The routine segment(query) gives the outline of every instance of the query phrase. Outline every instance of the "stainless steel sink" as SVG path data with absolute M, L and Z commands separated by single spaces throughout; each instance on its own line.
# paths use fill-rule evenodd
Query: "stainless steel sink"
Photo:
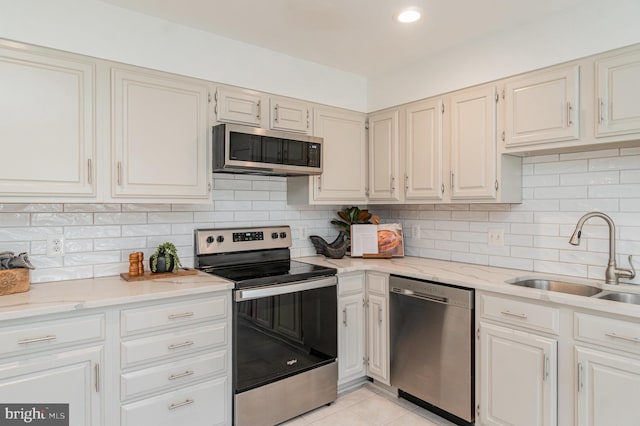
M 594 296 L 594 298 L 609 300 L 625 303 L 640 305 L 640 294 L 613 292 L 606 291 Z
M 584 296 L 588 297 L 593 296 L 601 292 L 602 290 L 596 287 L 568 282 L 544 279 L 515 279 L 506 281 L 507 284 L 556 292 L 566 293 L 576 295 Z

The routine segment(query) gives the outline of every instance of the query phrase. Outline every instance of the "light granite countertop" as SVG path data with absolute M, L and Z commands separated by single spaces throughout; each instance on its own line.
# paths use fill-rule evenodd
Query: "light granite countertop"
M 23 318 L 40 315 L 78 311 L 85 309 L 98 308 L 129 303 L 149 301 L 228 290 L 235 286 L 232 282 L 199 271 L 196 275 L 189 275 L 134 282 L 127 282 L 119 276 L 113 276 L 90 279 L 84 279 L 32 284 L 28 292 L 0 296 L 0 321 Z
M 357 258 L 329 259 L 322 256 L 296 258 L 296 260 L 304 262 L 337 268 L 338 273 L 370 270 L 399 275 L 470 288 L 526 298 L 613 314 L 624 315 L 640 319 L 640 306 L 636 305 L 588 297 L 522 287 L 508 284 L 504 282 L 516 278 L 549 278 L 574 283 L 594 286 L 609 291 L 640 293 L 640 286 L 631 284 L 608 285 L 601 281 L 526 271 L 454 262 L 412 257 L 385 259 L 369 259 Z

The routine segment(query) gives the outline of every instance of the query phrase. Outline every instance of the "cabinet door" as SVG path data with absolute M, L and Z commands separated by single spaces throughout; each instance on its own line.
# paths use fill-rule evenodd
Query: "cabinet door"
M 0 392 L 3 404 L 12 403 L 17 403 L 25 406 L 25 410 L 32 404 L 69 404 L 69 426 L 96 426 L 102 424 L 101 408 L 103 401 L 102 390 L 100 384 L 105 381 L 99 376 L 102 362 L 102 346 L 59 353 L 8 363 L 0 366 Z
M 363 114 L 351 113 L 329 109 L 314 109 L 314 134 L 323 138 L 323 175 L 313 177 L 313 197 L 315 201 L 334 201 L 338 203 L 354 203 L 367 201 L 365 192 L 367 175 L 366 162 L 366 155 L 365 118 Z
M 338 316 L 338 340 L 339 385 L 364 376 L 365 376 L 364 354 L 365 348 L 363 294 L 359 293 L 346 296 L 339 297 Z
M 619 55 L 596 61 L 596 137 L 640 132 L 640 88 L 640 51 Z
M 384 296 L 368 293 L 368 303 L 367 322 L 368 326 L 367 353 L 367 372 L 369 376 L 389 386 L 389 368 L 388 313 L 388 295 Z
M 95 195 L 95 169 L 94 64 L 71 55 L 41 55 L 0 45 L 0 137 L 3 149 L 0 158 L 0 192 L 5 196 L 57 196 L 70 197 Z
M 482 425 L 507 425 L 532 426 L 553 425 L 557 424 L 557 341 L 540 336 L 482 322 L 480 326 L 480 419 Z
M 640 418 L 640 406 L 636 398 L 640 393 L 640 359 L 620 355 L 616 355 L 590 349 L 577 347 L 576 352 L 578 384 L 577 397 L 578 425 L 585 426 L 611 425 L 622 426 L 627 426 L 637 425 Z
M 497 164 L 496 143 L 496 106 L 497 98 L 495 86 L 488 86 L 455 93 L 451 97 L 451 186 L 452 190 L 451 199 L 459 200 L 470 199 L 495 199 L 497 192 L 496 170 Z
M 442 176 L 443 170 L 443 145 L 442 126 L 443 104 L 442 99 L 435 99 L 409 105 L 406 110 L 406 117 L 405 192 L 405 200 L 442 200 L 444 193 L 444 188 Z
M 369 121 L 369 149 L 368 153 L 369 157 L 369 191 L 368 196 L 369 200 L 378 200 L 395 201 L 399 200 L 399 193 L 398 186 L 402 184 L 399 180 L 398 149 L 398 111 L 396 110 L 370 116 Z
M 285 99 L 272 97 L 270 100 L 270 128 L 273 129 L 298 132 L 307 134 L 310 130 L 310 106 L 306 103 Z
M 144 73 L 137 71 L 113 68 L 112 75 L 113 141 L 114 145 L 116 178 L 112 183 L 112 193 L 114 197 L 130 197 L 176 199 L 207 199 L 209 180 L 207 150 L 208 131 L 207 116 L 208 94 L 207 86 L 197 81 L 158 73 Z
M 570 66 L 531 74 L 525 77 L 509 81 L 505 86 L 506 117 L 505 128 L 505 144 L 507 148 L 516 146 L 558 141 L 574 140 L 579 138 L 579 65 Z
M 256 93 L 245 91 L 222 88 L 218 88 L 215 97 L 216 102 L 215 109 L 217 121 L 250 125 L 260 127 L 261 123 L 261 96 Z

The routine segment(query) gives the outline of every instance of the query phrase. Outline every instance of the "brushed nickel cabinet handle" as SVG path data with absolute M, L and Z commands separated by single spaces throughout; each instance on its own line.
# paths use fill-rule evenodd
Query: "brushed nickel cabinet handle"
M 567 102 L 567 127 L 570 127 L 573 123 L 571 118 L 572 112 L 572 106 L 570 102 Z
M 346 308 L 343 308 L 342 315 L 343 313 L 343 324 L 346 328 L 347 324 L 347 312 Z
M 507 310 L 505 311 L 501 311 L 501 314 L 508 316 L 516 317 L 519 318 L 523 319 L 527 318 L 527 315 L 522 313 L 515 313 Z
M 187 400 L 177 403 L 176 403 L 169 405 L 168 409 L 171 410 L 172 410 L 185 406 L 195 403 L 193 399 L 185 399 Z
M 615 333 L 611 332 L 612 333 L 605 333 L 606 336 L 616 339 L 627 341 L 634 343 L 640 343 L 640 338 L 634 337 L 630 337 L 622 335 L 619 335 Z
M 40 342 L 46 341 L 50 341 L 56 339 L 56 335 L 48 335 L 44 336 L 24 339 L 17 342 L 19 344 L 26 344 Z
M 598 98 L 598 123 L 600 124 L 604 121 L 603 114 L 603 100 L 602 98 Z
M 88 173 L 88 175 L 87 180 L 90 185 L 93 183 L 92 170 L 92 161 L 90 157 L 87 161 Z
M 582 363 L 578 363 L 578 378 L 577 376 L 578 384 L 578 392 L 580 392 L 582 391 L 584 386 L 583 373 L 583 365 Z
M 188 370 L 185 371 L 177 374 L 171 374 L 168 378 L 168 380 L 174 380 L 190 376 L 194 374 L 194 371 Z
M 170 320 L 182 318 L 194 316 L 194 313 L 192 312 L 183 312 L 185 313 L 173 314 L 169 315 L 168 318 Z
M 192 341 L 185 341 L 185 342 L 177 344 L 173 344 L 168 346 L 168 349 L 172 350 L 178 348 L 191 346 L 195 343 Z
M 378 309 L 378 320 L 381 325 L 383 320 L 382 317 L 382 307 L 379 306 Z
M 99 392 L 100 390 L 100 366 L 99 364 L 95 364 L 94 368 L 95 378 L 95 388 L 96 392 Z
M 261 101 L 258 101 L 257 104 L 257 119 L 260 120 L 261 118 Z
M 274 121 L 277 123 L 279 123 L 279 106 L 280 105 L 276 104 L 274 110 L 275 108 L 275 116 Z
M 121 161 L 118 161 L 117 164 L 117 185 L 120 186 L 122 181 L 122 172 Z

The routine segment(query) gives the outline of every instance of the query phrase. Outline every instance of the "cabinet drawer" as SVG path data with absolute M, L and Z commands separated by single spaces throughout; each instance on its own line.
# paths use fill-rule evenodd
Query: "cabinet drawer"
M 121 311 L 121 335 L 124 336 L 131 334 L 163 327 L 169 327 L 175 325 L 179 325 L 188 324 L 200 321 L 225 318 L 227 315 L 228 296 L 225 295 L 203 300 L 198 300 L 163 304 L 140 308 L 126 309 Z
M 383 296 L 387 296 L 389 291 L 388 285 L 389 279 L 389 275 L 387 274 L 371 272 L 367 272 L 367 290 L 370 294 L 372 292 L 377 293 Z
M 166 426 L 184 425 L 197 426 L 207 426 L 224 425 L 230 423 L 230 390 L 226 378 L 221 378 L 183 389 L 122 406 L 121 411 L 121 426 L 138 426 L 143 425 Z
M 609 347 L 622 349 L 637 353 L 640 353 L 640 323 L 579 313 L 574 313 L 574 331 L 576 340 L 580 340 L 597 344 Z
M 125 368 L 132 365 L 147 361 L 159 360 L 173 356 L 185 355 L 209 347 L 226 344 L 228 340 L 227 337 L 227 325 L 224 323 L 207 326 L 199 327 L 186 331 L 179 331 L 127 341 L 121 344 L 121 367 Z
M 0 355 L 20 354 L 45 349 L 50 349 L 65 345 L 77 343 L 77 344 L 104 339 L 104 314 L 90 316 L 55 320 L 45 321 L 11 327 L 3 327 L 0 331 Z
M 227 350 L 222 350 L 178 361 L 136 371 L 121 375 L 121 399 L 125 400 L 138 395 L 170 387 L 177 387 L 198 380 L 207 376 L 211 376 L 221 374 L 226 371 L 228 362 Z
M 339 295 L 350 293 L 356 293 L 364 291 L 365 283 L 365 273 L 357 273 L 353 274 L 344 275 L 342 274 L 338 275 L 338 291 Z
M 559 334 L 559 313 L 558 309 L 552 307 L 505 298 L 486 295 L 482 294 L 480 298 L 480 313 L 482 317 L 494 320 L 548 333 Z

